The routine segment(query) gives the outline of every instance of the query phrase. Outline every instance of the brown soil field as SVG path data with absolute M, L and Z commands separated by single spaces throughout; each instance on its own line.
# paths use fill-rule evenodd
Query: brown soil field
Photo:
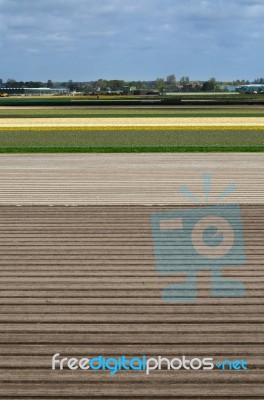
M 3 154 L 0 157 L 0 398 L 12 400 L 40 399 L 45 400 L 95 399 L 186 400 L 262 400 L 264 389 L 264 363 L 263 352 L 264 334 L 263 301 L 264 287 L 263 254 L 264 234 L 264 154 L 237 153 L 203 154 Z M 225 282 L 231 279 L 242 282 L 245 286 L 244 297 L 212 296 L 211 272 L 202 268 L 197 274 L 197 298 L 193 303 L 182 301 L 167 303 L 162 298 L 162 291 L 166 286 L 185 282 L 185 273 L 159 274 L 156 265 L 150 218 L 153 213 L 191 209 L 196 203 L 180 194 L 180 188 L 185 185 L 202 200 L 203 205 L 215 203 L 215 199 L 232 182 L 238 189 L 220 203 L 240 203 L 246 259 L 246 264 L 231 267 L 225 265 L 222 275 Z M 143 371 L 120 371 L 111 376 L 108 371 L 89 371 L 51 370 L 51 357 L 58 352 L 64 357 L 136 357 L 210 357 L 219 362 L 226 360 L 246 360 L 249 370 L 215 370 L 209 371 L 167 370 L 154 371 L 148 376 Z M 203 173 L 212 173 L 211 193 L 206 203 Z M 192 265 L 188 257 L 183 257 L 181 266 L 187 271 Z M 176 255 L 169 263 L 178 261 Z

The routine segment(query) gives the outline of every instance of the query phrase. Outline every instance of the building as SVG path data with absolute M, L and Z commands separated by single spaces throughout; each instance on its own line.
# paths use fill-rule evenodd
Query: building
M 0 87 L 0 92 L 4 92 L 9 94 L 10 95 L 38 96 L 47 95 L 53 95 L 64 94 L 68 93 L 69 90 L 66 88 L 49 88 L 45 87 L 37 88 L 26 88 L 24 87 L 16 88 Z
M 264 84 L 249 84 L 247 85 L 242 85 L 237 87 L 236 91 L 242 92 L 257 93 L 260 91 L 264 91 Z

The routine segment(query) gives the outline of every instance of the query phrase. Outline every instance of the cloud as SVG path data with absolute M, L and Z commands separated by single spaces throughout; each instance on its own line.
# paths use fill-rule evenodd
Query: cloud
M 1 11 L 0 18 L 0 41 L 1 51 L 5 50 L 6 58 L 12 60 L 12 66 L 5 61 L 1 66 L 4 74 L 9 74 L 10 68 L 13 75 L 18 75 L 22 72 L 35 75 L 31 79 L 45 79 L 48 72 L 50 78 L 63 80 L 69 78 L 84 80 L 95 79 L 99 73 L 107 78 L 112 74 L 121 78 L 142 79 L 150 79 L 170 73 L 181 75 L 189 74 L 200 79 L 217 74 L 223 77 L 236 77 L 236 73 L 252 78 L 261 74 L 260 67 L 263 63 L 263 56 L 260 50 L 264 39 L 264 0 L 104 0 L 0 0 Z M 248 59 L 253 52 L 256 66 Z M 20 60 L 23 54 L 28 55 L 24 61 Z M 244 57 L 245 62 L 237 61 Z M 229 70 L 225 69 L 228 63 Z

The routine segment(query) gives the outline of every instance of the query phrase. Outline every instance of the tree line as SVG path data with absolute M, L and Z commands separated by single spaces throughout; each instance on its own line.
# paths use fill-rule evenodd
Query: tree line
M 170 74 L 165 78 L 159 77 L 152 81 L 143 81 L 139 80 L 129 81 L 113 79 L 115 80 L 109 80 L 101 78 L 95 81 L 79 82 L 71 80 L 64 82 L 53 82 L 51 79 L 45 82 L 37 81 L 18 81 L 10 78 L 5 82 L 0 78 L 0 87 L 17 88 L 38 88 L 42 87 L 55 88 L 61 87 L 68 88 L 69 91 L 81 91 L 85 92 L 102 91 L 120 91 L 124 89 L 124 87 L 140 90 L 156 90 L 161 92 L 165 90 L 178 91 L 184 90 L 203 91 L 219 91 L 221 85 L 243 85 L 252 83 L 257 84 L 264 84 L 264 78 L 257 78 L 251 82 L 247 80 L 239 79 L 227 82 L 217 81 L 215 77 L 210 78 L 206 81 L 194 81 L 190 80 L 189 76 L 181 76 L 178 80 L 174 74 Z

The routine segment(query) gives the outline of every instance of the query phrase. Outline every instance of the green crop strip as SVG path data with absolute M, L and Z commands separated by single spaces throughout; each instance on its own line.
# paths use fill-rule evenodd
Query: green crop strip
M 264 117 L 264 113 L 250 113 L 252 114 L 246 113 L 221 114 L 213 113 L 203 113 L 189 114 L 191 113 L 181 114 L 174 113 L 166 114 L 130 114 L 126 113 L 114 114 L 65 114 L 26 114 L 24 115 L 20 114 L 16 114 L 0 114 L 0 118 L 26 118 L 30 119 L 31 118 L 139 118 L 137 117 L 146 118 L 157 117 L 166 118 L 170 118 L 174 117 L 179 118 L 190 118 L 197 117 L 195 118 L 204 117 L 229 117 L 233 118 L 242 117 Z
M 240 109 L 236 110 L 232 109 L 224 109 L 218 110 L 214 109 L 210 110 L 206 109 L 194 110 L 163 110 L 159 109 L 155 110 L 139 109 L 124 110 L 120 109 L 110 110 L 87 109 L 83 110 L 69 109 L 68 110 L 64 108 L 60 110 L 48 109 L 42 110 L 29 108 L 27 109 L 0 109 L 0 119 L 3 118 L 121 118 L 133 118 L 140 117 L 144 118 L 155 117 L 159 117 L 163 118 L 170 117 L 191 117 L 264 117 L 264 110 L 260 109 Z
M 110 146 L 106 147 L 102 146 L 98 147 L 97 146 L 79 147 L 35 147 L 29 146 L 27 147 L 12 147 L 0 148 L 0 153 L 169 153 L 181 153 L 186 152 L 190 153 L 197 152 L 201 153 L 214 152 L 219 153 L 228 152 L 232 153 L 237 152 L 264 152 L 264 146 L 132 146 Z
M 158 130 L 132 129 L 126 130 L 122 129 L 114 130 L 96 130 L 76 129 L 70 130 L 60 128 L 60 130 L 44 128 L 36 130 L 23 128 L 23 130 L 9 129 L 5 130 L 2 128 L 0 132 L 0 148 L 2 152 L 12 149 L 53 149 L 59 151 L 58 149 L 65 149 L 77 148 L 81 151 L 94 148 L 101 149 L 107 149 L 120 148 L 133 150 L 140 147 L 149 148 L 187 148 L 191 147 L 200 148 L 208 147 L 212 148 L 221 146 L 224 149 L 233 148 L 237 149 L 241 146 L 245 148 L 250 148 L 254 147 L 262 150 L 264 146 L 264 130 L 240 129 L 225 130 L 201 129 L 192 129 L 184 127 L 184 129 L 165 130 L 167 129 Z

